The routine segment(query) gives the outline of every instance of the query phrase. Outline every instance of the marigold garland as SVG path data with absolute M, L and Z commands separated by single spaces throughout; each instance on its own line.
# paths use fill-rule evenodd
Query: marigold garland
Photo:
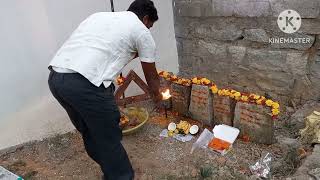
M 219 96 L 224 96 L 229 97 L 238 101 L 249 103 L 253 103 L 255 104 L 267 106 L 271 108 L 272 116 L 274 118 L 276 118 L 278 114 L 279 116 L 280 111 L 280 109 L 279 111 L 280 106 L 278 102 L 275 102 L 270 99 L 267 99 L 263 96 L 251 93 L 252 94 L 242 93 L 235 90 L 226 89 L 222 89 L 217 91 Z
M 263 96 L 251 93 L 244 93 L 231 89 L 218 89 L 217 85 L 216 85 L 208 79 L 207 78 L 197 77 L 190 79 L 181 78 L 175 75 L 171 75 L 169 72 L 163 71 L 159 71 L 158 73 L 160 77 L 164 78 L 165 80 L 170 81 L 177 84 L 185 86 L 191 86 L 192 84 L 208 86 L 213 94 L 217 94 L 221 96 L 229 97 L 237 101 L 248 103 L 254 103 L 254 104 L 266 106 L 271 108 L 271 110 L 272 118 L 275 119 L 280 113 L 280 106 L 278 102 L 274 102 L 273 100 L 269 99 L 267 99 Z M 126 78 L 118 76 L 117 80 L 117 84 L 121 86 L 124 82 Z

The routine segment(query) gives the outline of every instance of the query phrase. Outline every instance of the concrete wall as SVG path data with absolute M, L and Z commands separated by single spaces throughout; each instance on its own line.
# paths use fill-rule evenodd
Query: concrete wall
M 320 47 L 320 0 L 230 0 L 226 1 L 222 0 L 174 0 L 173 2 L 175 25 L 175 31 L 177 40 L 179 60 L 179 70 L 181 75 L 189 77 L 194 76 L 205 76 L 214 81 L 222 88 L 233 88 L 240 91 L 251 92 L 257 93 L 263 95 L 268 94 L 274 99 L 279 101 L 283 104 L 294 104 L 298 105 L 310 100 L 314 101 L 320 99 L 320 55 L 319 51 Z M 277 18 L 280 12 L 287 9 L 292 9 L 297 11 L 302 16 L 302 25 L 299 31 L 293 34 L 287 34 L 282 32 L 277 25 Z M 269 43 L 269 39 L 277 37 L 310 38 L 311 43 L 283 44 Z
M 106 10 L 110 11 L 109 1 L 105 0 L 67 0 L 69 1 L 57 0 L 53 1 L 49 0 L 11 0 L 2 3 L 0 9 L 0 21 L 1 25 L 0 32 L 0 57 L 2 64 L 0 67 L 1 74 L 0 79 L 1 84 L 0 93 L 0 149 L 5 148 L 33 140 L 41 139 L 59 133 L 67 132 L 73 129 L 64 111 L 53 98 L 50 93 L 47 86 L 47 81 L 48 73 L 47 66 L 53 55 L 71 33 L 84 18 L 93 13 Z M 178 72 L 176 48 L 174 37 L 172 9 L 171 1 L 166 1 L 156 0 L 155 2 L 160 12 L 160 20 L 154 27 L 152 31 L 158 46 L 160 60 L 158 64 L 160 68 Z M 115 3 L 116 11 L 125 10 L 131 1 L 117 0 Z M 138 92 L 133 86 L 130 90 L 132 95 Z M 131 68 L 137 65 L 131 64 Z

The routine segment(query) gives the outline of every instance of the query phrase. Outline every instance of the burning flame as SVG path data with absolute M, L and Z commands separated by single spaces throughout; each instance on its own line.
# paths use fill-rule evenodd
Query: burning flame
M 171 98 L 170 90 L 168 88 L 166 91 L 161 93 L 162 94 L 162 98 L 163 100 L 167 100 L 167 99 Z

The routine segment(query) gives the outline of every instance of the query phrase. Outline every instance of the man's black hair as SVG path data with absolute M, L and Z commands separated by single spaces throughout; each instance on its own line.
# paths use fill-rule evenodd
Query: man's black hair
M 155 7 L 153 1 L 149 0 L 135 0 L 130 6 L 128 10 L 136 14 L 139 18 L 141 21 L 143 18 L 143 17 L 148 15 L 150 20 L 153 22 L 156 22 L 158 19 L 157 9 Z

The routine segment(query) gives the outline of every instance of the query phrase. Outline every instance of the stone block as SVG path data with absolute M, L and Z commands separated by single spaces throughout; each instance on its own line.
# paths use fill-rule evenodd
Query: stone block
M 244 39 L 251 41 L 264 43 L 268 43 L 269 39 L 269 37 L 266 32 L 265 30 L 261 29 L 247 29 L 246 31 L 245 29 L 243 35 Z
M 285 10 L 290 9 L 294 10 L 298 12 L 302 18 L 318 18 L 320 13 L 320 1 L 318 0 L 269 0 L 272 11 L 272 13 L 274 17 L 278 17 L 281 12 Z
M 269 2 L 264 0 L 230 0 L 226 1 L 218 0 L 213 0 L 212 2 L 213 16 L 227 16 L 248 17 L 256 17 L 269 16 L 271 13 Z
M 213 61 L 219 62 L 224 64 L 228 63 L 226 61 L 228 56 L 227 45 L 227 43 L 222 43 L 218 41 L 206 41 L 202 40 L 198 39 L 200 40 L 183 40 L 182 43 L 182 51 L 180 52 L 180 56 L 185 56 L 183 57 L 187 58 L 186 63 L 190 64 L 190 60 L 193 62 L 192 66 L 196 65 L 198 64 L 193 64 L 198 62 L 195 61 L 205 61 L 208 59 L 209 63 L 216 63 Z M 202 64 L 202 65 L 204 69 L 207 66 L 203 66 L 205 64 Z M 199 73 L 195 74 L 193 75 L 199 75 L 197 74 Z M 182 60 L 185 61 L 185 59 Z
M 204 0 L 202 1 L 176 1 L 178 0 L 174 1 L 174 8 L 173 6 L 175 13 L 176 16 L 189 17 L 201 17 L 212 16 L 212 9 L 211 2 L 209 1 Z
M 191 98 L 189 110 L 192 118 L 200 121 L 204 124 L 209 126 L 213 126 L 213 119 L 212 102 L 213 96 L 211 92 L 210 91 L 209 87 L 200 85 L 193 85 L 192 88 L 191 94 Z
M 272 71 L 288 71 L 288 69 L 286 63 L 287 54 L 285 51 L 275 50 L 258 49 L 254 49 L 248 48 L 247 51 L 246 62 L 244 63 L 248 65 L 247 67 L 251 69 L 252 70 L 267 71 L 265 72 Z
M 227 25 L 223 27 L 225 28 L 217 27 L 215 26 L 217 25 L 205 24 L 201 24 L 200 26 L 196 27 L 195 28 L 195 32 L 194 32 L 196 37 L 204 37 L 217 40 L 228 41 L 234 41 L 242 37 L 242 30 L 234 24 L 225 24 Z
M 227 50 L 226 45 L 221 43 L 215 42 L 208 42 L 203 40 L 199 40 L 201 41 L 198 41 L 199 51 L 200 52 L 202 51 L 200 50 L 207 50 L 214 58 L 225 59 L 227 56 Z M 199 54 L 200 56 L 201 54 L 199 53 Z
M 290 70 L 290 71 L 294 76 L 295 77 L 301 77 L 306 75 L 307 68 L 306 68 L 308 60 L 308 56 L 303 54 L 304 53 L 297 52 L 295 53 L 288 53 L 287 56 L 287 62 L 286 62 Z
M 271 11 L 270 6 L 268 1 L 262 0 L 235 0 L 234 7 L 234 14 L 235 16 L 244 17 L 266 17 L 271 15 Z
M 229 54 L 231 57 L 232 63 L 239 64 L 241 63 L 244 58 L 246 54 L 246 47 L 240 46 L 229 46 L 228 48 Z
M 232 16 L 234 12 L 234 2 L 235 4 L 234 0 L 223 1 L 219 0 L 213 0 L 212 3 L 213 15 L 216 16 Z
M 189 111 L 190 98 L 191 92 L 191 87 L 181 85 L 173 83 L 171 86 L 172 92 L 172 107 L 173 111 L 178 112 L 180 115 L 187 116 Z
M 215 125 L 224 124 L 231 126 L 233 126 L 234 112 L 234 110 L 236 103 L 234 100 L 228 97 L 215 95 L 213 98 L 213 109 L 214 121 Z
M 249 138 L 250 141 L 258 143 L 267 144 L 272 144 L 274 141 L 274 121 L 271 116 L 271 111 L 269 107 L 266 107 L 261 105 L 251 104 L 240 102 L 239 101 L 236 105 L 235 109 L 234 122 L 234 127 L 239 128 L 240 130 L 240 135 Z
M 299 33 L 306 34 L 320 34 L 320 19 L 302 19 L 302 24 L 299 30 L 298 31 Z

